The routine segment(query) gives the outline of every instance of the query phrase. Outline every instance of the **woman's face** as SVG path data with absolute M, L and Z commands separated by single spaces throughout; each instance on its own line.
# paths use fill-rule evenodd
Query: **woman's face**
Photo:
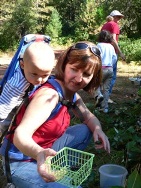
M 76 65 L 77 64 L 67 64 L 65 69 L 64 76 L 65 87 L 71 91 L 76 92 L 81 89 L 82 89 L 88 85 L 91 80 L 93 76 L 92 71 L 93 68 L 87 69 L 89 68 L 78 69 Z

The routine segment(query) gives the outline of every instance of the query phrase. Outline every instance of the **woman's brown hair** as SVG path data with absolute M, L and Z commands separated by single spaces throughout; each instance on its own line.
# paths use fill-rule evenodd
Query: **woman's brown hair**
M 70 47 L 61 54 L 56 65 L 55 70 L 55 74 L 56 78 L 62 81 L 64 80 L 64 73 L 66 65 L 67 64 L 77 64 L 77 68 L 80 69 L 86 68 L 88 69 L 92 67 L 93 73 L 92 71 L 93 76 L 91 80 L 88 85 L 84 88 L 82 89 L 84 90 L 91 93 L 96 89 L 98 88 L 101 82 L 102 78 L 102 65 L 100 56 L 100 52 L 99 55 L 93 53 L 91 46 L 99 52 L 98 48 L 97 47 L 94 43 L 87 41 L 80 41 Z M 75 49 L 76 44 L 78 44 L 79 43 L 84 43 L 89 46 L 88 47 L 87 49 Z

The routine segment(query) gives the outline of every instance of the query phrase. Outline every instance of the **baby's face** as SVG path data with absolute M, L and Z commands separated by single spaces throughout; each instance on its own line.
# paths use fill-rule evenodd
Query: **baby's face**
M 23 62 L 20 62 L 21 66 L 21 67 L 24 71 L 25 77 L 29 83 L 34 84 L 32 85 L 37 85 L 45 83 L 50 75 L 54 66 L 55 66 L 55 59 L 54 52 L 50 46 L 45 43 L 41 42 L 37 42 L 33 43 L 28 47 L 24 53 L 23 58 Z
M 30 62 L 28 63 L 24 66 L 24 71 L 25 77 L 29 83 L 33 84 L 34 85 L 39 85 L 45 83 L 50 75 L 52 71 L 53 68 L 54 67 L 49 65 L 41 68 L 36 66 Z

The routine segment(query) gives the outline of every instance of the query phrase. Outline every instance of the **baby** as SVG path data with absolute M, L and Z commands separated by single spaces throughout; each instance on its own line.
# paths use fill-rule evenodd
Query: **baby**
M 23 55 L 23 57 L 20 61 L 19 66 L 16 70 L 13 76 L 10 80 L 8 80 L 4 87 L 0 96 L 0 135 L 2 135 L 8 128 L 11 120 L 15 112 L 15 107 L 19 106 L 23 100 L 24 97 L 32 90 L 34 86 L 37 86 L 46 82 L 52 71 L 55 65 L 55 57 L 53 49 L 46 43 L 44 42 L 33 42 L 32 44 L 27 47 Z

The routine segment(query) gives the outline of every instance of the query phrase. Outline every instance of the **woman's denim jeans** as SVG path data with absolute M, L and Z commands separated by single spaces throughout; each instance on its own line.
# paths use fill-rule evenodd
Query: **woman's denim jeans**
M 46 183 L 39 174 L 37 170 L 37 163 L 35 162 L 11 162 L 10 165 L 13 183 L 15 184 L 16 188 L 66 188 L 66 186 L 64 186 L 56 182 Z M 75 149 L 84 150 L 87 146 L 92 136 L 92 132 L 90 131 L 86 125 L 82 124 L 77 124 L 79 125 L 70 126 L 62 136 L 53 144 L 52 148 L 57 151 L 58 151 L 64 147 L 70 147 Z

